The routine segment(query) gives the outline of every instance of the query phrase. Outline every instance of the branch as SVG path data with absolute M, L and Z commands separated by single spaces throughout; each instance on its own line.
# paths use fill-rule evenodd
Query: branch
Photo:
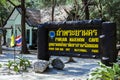
M 8 3 L 10 3 L 15 7 L 17 6 L 10 0 L 6 0 L 10 2 Z

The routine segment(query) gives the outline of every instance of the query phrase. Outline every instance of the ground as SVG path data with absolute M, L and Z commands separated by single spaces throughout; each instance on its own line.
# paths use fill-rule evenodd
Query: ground
M 66 57 L 56 57 L 59 58 L 65 63 L 67 64 L 65 64 L 65 68 L 62 70 L 57 70 L 55 69 L 50 65 L 48 70 L 46 72 L 42 73 L 35 73 L 32 67 L 31 69 L 30 67 L 29 72 L 17 73 L 7 73 L 9 72 L 5 65 L 6 64 L 8 60 L 14 60 L 14 55 L 15 55 L 16 56 L 21 56 L 19 53 L 19 51 L 16 51 L 15 54 L 14 53 L 14 51 L 9 51 L 3 50 L 3 54 L 0 55 L 0 63 L 4 65 L 2 66 L 4 67 L 0 68 L 0 80 L 87 80 L 90 70 L 92 70 L 94 68 L 98 67 L 98 64 L 97 63 L 101 60 L 97 59 L 87 59 L 79 58 L 75 58 L 73 59 L 77 62 L 73 63 L 72 62 L 70 63 L 66 63 L 68 60 L 70 58 Z M 29 51 L 33 54 L 26 55 L 22 55 L 24 57 L 30 60 L 32 64 L 33 63 L 37 60 L 37 51 Z M 53 58 L 57 58 L 55 57 L 57 56 L 53 56 L 49 59 L 52 60 Z

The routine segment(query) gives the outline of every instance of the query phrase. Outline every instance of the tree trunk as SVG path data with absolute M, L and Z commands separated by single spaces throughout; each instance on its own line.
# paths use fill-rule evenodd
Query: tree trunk
M 103 17 L 102 10 L 103 12 L 102 8 L 102 4 L 100 0 L 99 1 L 99 7 L 100 5 L 99 14 L 102 19 Z
M 2 45 L 6 45 L 6 30 L 4 28 L 3 33 L 3 40 L 4 40 Z
M 89 4 L 88 6 L 88 0 L 82 0 L 85 7 L 85 11 L 84 9 L 85 15 L 85 19 L 88 20 L 89 20 L 89 6 L 88 8 Z
M 74 20 L 79 20 L 79 15 L 78 17 L 79 9 L 79 5 L 77 0 L 74 0 L 75 6 L 74 4 L 75 8 L 75 15 Z
M 52 0 L 52 14 L 51 18 L 52 16 L 52 21 L 54 21 L 54 13 L 56 2 L 56 0 Z
M 22 15 L 21 22 L 22 36 L 22 48 L 21 53 L 24 54 L 29 54 L 30 53 L 27 48 L 26 38 L 26 34 L 25 30 L 26 32 L 25 21 L 25 16 L 26 12 L 25 5 L 25 0 L 21 0 L 21 7 Z
M 2 28 L 3 36 L 4 41 L 2 45 L 6 45 L 6 29 L 3 29 L 3 25 L 4 21 L 2 15 L 1 18 L 1 23 L 0 27 Z

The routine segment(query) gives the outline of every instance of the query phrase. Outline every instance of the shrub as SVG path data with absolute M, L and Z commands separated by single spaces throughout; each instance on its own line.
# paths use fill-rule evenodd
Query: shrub
M 6 64 L 10 72 L 11 68 L 12 69 L 16 72 L 23 71 L 27 71 L 27 68 L 31 66 L 30 61 L 28 59 L 22 58 L 18 58 L 17 62 L 16 60 L 14 61 L 8 61 L 8 63 Z
M 87 80 L 120 80 L 120 71 L 119 64 L 118 63 L 114 63 L 113 66 L 114 67 L 110 67 L 106 66 L 100 62 L 100 64 L 99 62 L 100 68 L 96 68 L 96 69 L 92 71 L 90 75 L 91 75 L 91 78 Z

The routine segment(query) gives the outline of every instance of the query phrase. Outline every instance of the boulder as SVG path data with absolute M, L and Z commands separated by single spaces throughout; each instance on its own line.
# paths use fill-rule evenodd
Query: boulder
M 35 72 L 37 73 L 41 73 L 45 71 L 48 67 L 49 65 L 49 61 L 41 60 L 37 60 L 39 61 L 34 62 L 33 67 Z
M 65 65 L 64 64 L 59 58 L 57 58 L 51 61 L 53 62 L 51 64 L 53 67 L 54 68 L 61 70 L 63 69 Z

